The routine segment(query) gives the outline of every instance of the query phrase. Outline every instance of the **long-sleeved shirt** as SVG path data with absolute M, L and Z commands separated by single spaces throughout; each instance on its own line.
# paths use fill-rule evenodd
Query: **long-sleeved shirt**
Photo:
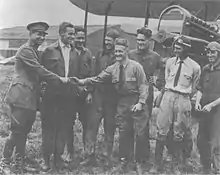
M 128 59 L 127 59 L 125 63 L 124 65 L 123 63 L 124 68 L 124 72 L 125 80 L 123 87 L 122 94 L 121 91 L 119 92 L 121 95 L 139 94 L 139 103 L 145 104 L 148 94 L 148 83 L 143 68 L 138 62 Z M 112 65 L 108 67 L 95 77 L 84 79 L 83 83 L 86 84 L 95 84 L 102 83 L 106 80 L 111 77 L 113 83 L 116 90 L 119 90 L 119 79 L 120 67 L 120 63 L 117 62 Z
M 201 73 L 201 69 L 198 63 L 197 63 L 190 58 L 188 57 L 184 60 L 182 65 L 179 79 L 178 83 L 176 87 L 174 87 L 174 81 L 179 65 L 180 60 L 175 57 L 171 57 L 173 58 L 168 59 L 166 64 L 165 73 L 165 82 L 166 80 L 165 88 L 170 89 L 184 93 L 190 94 L 195 92 L 196 90 L 197 85 L 198 85 Z
M 71 49 L 70 45 L 66 45 L 60 40 L 59 39 L 59 44 L 61 49 L 64 60 L 65 72 L 65 77 L 68 77 L 69 71 L 69 67 L 70 53 Z
M 154 76 L 155 71 L 161 69 L 162 61 L 160 55 L 153 51 L 148 49 L 149 50 L 140 51 L 136 49 L 129 52 L 129 58 L 138 62 L 143 66 L 147 79 L 150 79 L 150 77 Z M 157 88 L 161 88 L 159 86 L 163 83 L 159 83 L 164 80 L 162 79 L 157 79 L 156 86 Z M 151 85 L 149 89 L 149 94 L 152 94 L 153 96 L 153 88 Z M 158 78 L 160 78 L 159 76 Z

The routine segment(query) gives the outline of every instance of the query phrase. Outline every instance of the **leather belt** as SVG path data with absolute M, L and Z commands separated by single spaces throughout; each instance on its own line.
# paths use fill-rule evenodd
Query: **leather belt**
M 185 93 L 171 89 L 167 89 L 167 91 L 168 91 L 179 94 L 185 96 L 190 96 L 190 94 L 189 93 Z

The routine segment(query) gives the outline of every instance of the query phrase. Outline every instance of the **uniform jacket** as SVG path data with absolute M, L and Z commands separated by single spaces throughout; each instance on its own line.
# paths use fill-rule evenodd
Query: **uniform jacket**
M 41 61 L 42 65 L 46 67 L 49 70 L 58 75 L 62 77 L 65 77 L 65 65 L 63 56 L 59 41 L 58 41 L 53 44 L 47 48 L 45 50 L 42 54 Z M 49 83 L 48 83 L 46 87 L 45 97 L 46 97 L 50 98 L 55 96 L 56 95 L 64 97 L 76 96 L 77 93 L 79 89 L 77 85 L 63 84 L 58 85 L 60 86 L 54 86 L 53 84 Z M 69 62 L 69 70 L 68 77 L 77 77 L 79 73 L 79 61 L 78 52 L 73 48 L 71 48 Z
M 40 63 L 39 58 L 38 51 L 34 48 L 28 43 L 27 43 L 22 46 L 19 49 L 15 57 L 15 73 L 14 78 L 12 82 L 6 95 L 5 101 L 9 104 L 12 105 L 20 107 L 29 109 L 36 110 L 39 98 L 40 92 L 40 81 L 43 80 L 47 82 L 51 82 L 55 87 L 61 83 L 59 78 L 60 77 L 55 74 L 49 71 L 43 67 Z

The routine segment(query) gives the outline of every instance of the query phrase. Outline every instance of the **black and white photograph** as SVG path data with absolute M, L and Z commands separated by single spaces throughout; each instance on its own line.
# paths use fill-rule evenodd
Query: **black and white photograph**
M 220 174 L 220 0 L 0 0 L 0 175 L 7 175 L 143 175 L 207 175 Z

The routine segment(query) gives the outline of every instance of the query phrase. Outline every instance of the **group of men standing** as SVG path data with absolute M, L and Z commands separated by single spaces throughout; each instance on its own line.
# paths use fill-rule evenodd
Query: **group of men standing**
M 197 92 L 197 97 L 195 108 L 203 117 L 200 118 L 199 147 L 201 158 L 201 162 L 204 166 L 204 171 L 211 171 L 212 156 L 214 155 L 215 172 L 219 172 L 220 154 L 220 147 L 217 131 L 212 129 L 217 127 L 218 113 L 220 92 L 218 86 L 220 79 L 218 75 L 220 55 L 220 44 L 213 42 L 208 45 L 210 62 L 200 77 L 201 69 L 199 65 L 189 57 L 190 44 L 183 36 L 176 39 L 173 45 L 173 51 L 175 55 L 166 62 L 165 78 L 155 82 L 153 76 L 156 70 L 161 68 L 162 60 L 160 56 L 149 48 L 152 35 L 152 31 L 145 27 L 137 30 L 137 49 L 129 52 L 129 44 L 127 39 L 121 37 L 117 30 L 110 30 L 105 37 L 105 46 L 94 59 L 91 53 L 85 46 L 86 31 L 82 28 L 73 26 L 70 22 L 62 22 L 59 27 L 59 39 L 40 54 L 37 50 L 45 39 L 48 24 L 41 22 L 28 24 L 28 28 L 30 37 L 27 43 L 17 51 L 15 65 L 15 77 L 8 91 L 5 99 L 11 109 L 11 134 L 5 145 L 2 162 L 5 168 L 12 164 L 12 155 L 15 147 L 15 155 L 14 168 L 16 172 L 22 172 L 25 153 L 25 147 L 27 136 L 35 120 L 36 113 L 41 96 L 42 142 L 43 160 L 42 168 L 45 172 L 50 169 L 52 154 L 54 161 L 54 165 L 59 169 L 65 168 L 68 164 L 61 158 L 66 145 L 68 154 L 69 163 L 74 159 L 74 137 L 73 128 L 77 113 L 83 127 L 84 160 L 79 164 L 84 166 L 93 164 L 97 158 L 96 142 L 99 126 L 103 118 L 105 137 L 101 155 L 107 163 L 113 161 L 113 146 L 115 129 L 119 127 L 119 157 L 122 168 L 126 166 L 128 162 L 135 160 L 141 166 L 148 161 L 150 154 L 149 120 L 151 116 L 153 105 L 154 87 L 160 89 L 165 85 L 157 119 L 157 138 L 155 152 L 155 162 L 150 172 L 156 174 L 162 171 L 162 165 L 164 146 L 168 147 L 176 159 L 180 160 L 180 167 L 182 171 L 187 162 L 192 144 L 191 131 L 191 96 Z M 172 127 L 172 145 L 166 142 Z M 202 106 L 199 104 L 202 98 Z M 210 120 L 209 114 L 213 116 Z M 208 120 L 210 125 L 207 126 Z

